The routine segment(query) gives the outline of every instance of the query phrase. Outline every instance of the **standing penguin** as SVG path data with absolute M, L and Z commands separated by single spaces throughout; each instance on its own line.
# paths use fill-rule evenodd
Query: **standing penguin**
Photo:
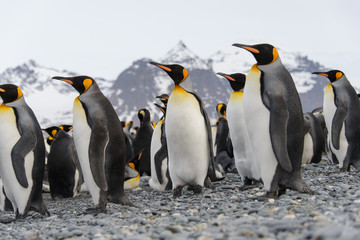
M 349 171 L 352 164 L 358 171 L 360 168 L 360 128 L 359 124 L 360 120 L 360 102 L 354 89 L 343 72 L 336 70 L 332 70 L 327 72 L 314 72 L 314 74 L 321 75 L 327 77 L 331 82 L 326 87 L 324 93 L 323 109 L 324 113 L 326 126 L 328 130 L 328 138 L 330 150 L 335 156 L 339 164 L 339 167 L 344 171 Z
M 233 154 L 231 152 L 229 155 L 229 149 L 231 149 L 231 141 L 229 137 L 229 130 L 228 123 L 226 115 L 226 108 L 227 108 L 225 103 L 220 103 L 216 105 L 216 110 L 219 117 L 217 120 L 217 128 L 215 138 L 215 162 L 222 168 L 222 172 L 227 173 L 237 173 L 236 167 L 235 165 L 234 158 L 229 156 Z
M 10 200 L 17 219 L 25 218 L 30 208 L 34 209 L 43 215 L 50 215 L 44 203 L 42 196 L 42 186 L 45 162 L 45 149 L 42 131 L 36 118 L 33 112 L 26 102 L 20 88 L 12 84 L 0 85 L 0 97 L 4 100 L 0 107 L 0 174 L 6 195 Z
M 73 114 L 73 136 L 83 175 L 86 186 L 92 197 L 95 207 L 88 209 L 88 211 L 97 213 L 106 211 L 107 201 L 129 205 L 132 205 L 124 193 L 124 187 L 125 152 L 125 138 L 120 121 L 113 107 L 110 102 L 103 94 L 95 81 L 91 78 L 87 76 L 65 77 L 55 76 L 53 79 L 61 80 L 73 86 L 80 94 L 74 101 Z
M 303 128 L 304 124 L 302 108 L 299 96 L 292 78 L 290 74 L 281 62 L 278 52 L 275 47 L 269 44 L 248 45 L 240 44 L 234 44 L 234 46 L 242 48 L 252 53 L 258 63 L 253 65 L 247 76 L 244 91 L 243 102 L 245 122 L 255 156 L 260 168 L 261 178 L 267 192 L 265 197 L 275 197 L 284 193 L 288 188 L 302 192 L 313 193 L 303 181 L 301 175 L 301 162 L 304 140 L 304 133 Z
M 63 198 L 68 198 L 76 196 L 76 195 L 79 190 L 82 178 L 80 165 L 75 147 L 74 141 L 71 136 L 64 131 L 59 127 L 50 127 L 43 130 L 46 132 L 54 139 L 51 145 L 49 154 L 48 156 L 47 165 L 48 183 L 49 181 L 50 193 L 52 199 Z
M 163 103 L 165 108 L 167 107 L 167 103 L 169 98 L 169 95 L 167 94 L 162 94 L 158 96 L 155 98 L 159 98 L 162 103 Z
M 138 112 L 138 117 L 140 121 L 140 126 L 136 134 L 133 145 L 134 151 L 134 155 L 138 155 L 142 151 L 142 155 L 138 171 L 139 171 L 140 175 L 145 175 L 143 174 L 150 176 L 151 174 L 150 159 L 150 149 L 151 139 L 153 132 L 153 127 L 150 118 L 150 112 L 146 109 L 140 109 Z
M 192 83 L 187 70 L 183 67 L 177 64 L 167 65 L 154 62 L 149 62 L 162 69 L 171 77 L 175 84 L 174 88 L 169 98 L 167 106 L 165 122 L 165 130 L 167 142 L 169 162 L 169 171 L 173 186 L 173 191 L 174 197 L 182 195 L 182 188 L 186 185 L 190 185 L 195 193 L 201 193 L 203 185 L 208 174 L 211 179 L 216 179 L 213 148 L 210 123 L 202 101 L 198 95 L 194 91 L 192 87 Z
M 170 190 L 172 189 L 172 183 L 169 175 L 168 164 L 168 153 L 166 141 L 165 128 L 165 121 L 166 107 L 167 101 L 164 103 L 165 107 L 163 107 L 155 103 L 155 105 L 162 111 L 163 115 L 156 125 L 152 136 L 151 143 L 150 155 L 151 163 L 151 178 L 149 181 L 149 186 L 154 189 L 159 191 Z
M 319 121 L 312 113 L 308 112 L 304 114 L 304 126 L 308 125 L 308 130 L 304 138 L 304 149 L 303 154 L 302 163 L 318 163 L 321 161 L 322 157 L 322 153 L 325 149 L 325 141 L 324 132 Z
M 246 75 L 239 73 L 230 74 L 218 73 L 220 75 L 224 77 L 228 80 L 233 91 L 230 96 L 228 103 L 227 112 L 227 116 L 229 127 L 229 132 L 233 147 L 235 162 L 237 170 L 244 184 L 240 189 L 244 190 L 250 187 L 254 184 L 257 184 L 261 177 L 260 174 L 260 170 L 257 162 L 256 161 L 254 153 L 245 124 L 245 116 L 243 110 L 243 89 L 245 85 Z

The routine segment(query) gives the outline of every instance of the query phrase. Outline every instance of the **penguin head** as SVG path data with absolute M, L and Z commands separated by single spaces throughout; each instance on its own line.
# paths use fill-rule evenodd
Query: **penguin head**
M 324 72 L 313 72 L 313 74 L 321 75 L 327 77 L 330 81 L 332 83 L 336 81 L 344 76 L 344 73 L 342 71 L 336 70 L 330 70 L 332 71 Z
M 67 77 L 56 76 L 51 79 L 55 79 L 60 80 L 66 82 L 71 85 L 81 94 L 85 93 L 95 82 L 92 78 L 87 76 L 83 76 Z
M 23 96 L 23 94 L 21 90 L 18 86 L 11 84 L 2 84 L 4 85 L 0 85 L 0 96 L 3 100 L 4 103 L 8 103 L 13 102 L 19 99 Z
M 167 94 L 160 94 L 162 95 L 156 97 L 157 99 L 158 97 L 165 106 L 166 106 L 169 98 L 169 95 Z
M 142 124 L 145 122 L 150 122 L 150 112 L 146 109 L 140 109 L 138 112 L 138 117 L 140 121 L 141 125 Z
M 221 103 L 217 104 L 216 108 L 218 116 L 221 117 L 226 118 L 226 104 L 224 103 Z
M 229 82 L 233 91 L 239 91 L 244 88 L 245 85 L 246 75 L 241 73 L 229 74 L 227 74 L 219 72 L 217 74 L 222 76 L 226 78 Z
M 45 129 L 41 129 L 44 131 L 50 135 L 48 136 L 52 136 L 50 137 L 55 138 L 56 134 L 61 130 L 59 127 L 54 126 L 52 127 L 47 128 Z
M 64 131 L 66 132 L 70 132 L 68 131 L 72 130 L 73 126 L 72 128 L 72 125 L 60 125 L 59 128 Z
M 180 65 L 176 64 L 162 64 L 154 62 L 150 62 L 150 64 L 152 64 L 164 70 L 172 79 L 176 85 L 178 85 L 185 80 L 188 76 L 188 72 L 185 68 Z
M 249 45 L 235 43 L 233 46 L 239 47 L 244 49 L 250 52 L 255 58 L 259 66 L 260 65 L 264 65 L 269 64 L 275 61 L 279 56 L 277 49 L 273 46 L 269 44 L 263 43 L 265 44 Z

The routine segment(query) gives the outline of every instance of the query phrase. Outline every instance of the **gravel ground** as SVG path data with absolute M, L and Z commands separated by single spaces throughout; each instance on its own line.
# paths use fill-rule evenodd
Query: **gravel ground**
M 147 183 L 148 177 L 141 177 L 140 189 L 127 191 L 128 196 L 136 207 L 131 207 L 112 204 L 108 204 L 106 213 L 95 216 L 84 214 L 85 209 L 93 206 L 88 193 L 81 193 L 76 198 L 53 201 L 47 193 L 43 194 L 48 208 L 51 213 L 51 217 L 44 217 L 34 212 L 30 212 L 27 219 L 7 224 L 0 224 L 0 239 L 154 239 L 281 239 L 360 239 L 360 181 L 358 173 L 353 170 L 349 173 L 340 172 L 337 166 L 326 163 L 303 166 L 303 177 L 312 190 L 316 191 L 316 195 L 310 195 L 289 191 L 278 199 L 261 202 L 255 201 L 254 197 L 264 194 L 262 187 L 252 189 L 240 192 L 238 188 L 241 184 L 238 174 L 227 174 L 223 181 L 215 183 L 216 190 L 204 189 L 202 194 L 196 195 L 184 189 L 182 198 L 173 199 L 171 191 L 161 193 L 152 190 Z M 2 213 L 2 216 L 14 216 L 10 213 Z

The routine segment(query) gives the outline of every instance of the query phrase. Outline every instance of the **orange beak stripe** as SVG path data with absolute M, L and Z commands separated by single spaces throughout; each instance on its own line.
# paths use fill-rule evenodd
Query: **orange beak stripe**
M 323 76 L 328 77 L 328 74 L 323 73 L 319 73 L 318 75 L 322 75 Z
M 260 53 L 259 50 L 255 49 L 255 48 L 243 46 L 242 48 L 243 48 L 253 53 Z
M 5 92 L 5 90 L 1 88 L 0 87 L 0 92 Z
M 233 78 L 229 76 L 225 75 L 224 76 L 224 77 L 231 81 L 235 81 L 233 82 L 237 81 Z
M 69 80 L 65 79 L 61 79 L 61 81 L 63 81 L 71 85 L 73 85 L 73 82 Z
M 171 72 L 171 69 L 167 67 L 160 65 L 156 65 L 159 67 L 168 72 Z

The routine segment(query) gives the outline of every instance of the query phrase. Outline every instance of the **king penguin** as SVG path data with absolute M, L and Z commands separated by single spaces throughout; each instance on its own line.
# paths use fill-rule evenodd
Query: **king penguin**
M 234 44 L 234 46 L 242 48 L 250 52 L 255 57 L 257 64 L 253 65 L 247 77 L 244 89 L 243 102 L 243 106 L 246 128 L 248 132 L 257 163 L 260 168 L 260 172 L 266 193 L 265 198 L 273 198 L 285 193 L 286 189 L 290 189 L 308 193 L 313 193 L 303 181 L 301 174 L 301 163 L 304 141 L 304 122 L 301 102 L 293 80 L 290 74 L 282 63 L 276 48 L 269 44 L 248 45 L 240 44 Z
M 215 154 L 215 161 L 219 166 L 223 173 L 238 173 L 235 165 L 234 158 L 229 156 L 233 153 L 229 153 L 231 146 L 231 141 L 229 135 L 229 130 L 226 112 L 227 107 L 225 103 L 220 103 L 216 105 L 216 110 L 218 115 L 216 132 L 214 148 L 216 149 Z
M 190 185 L 195 193 L 200 193 L 208 174 L 211 179 L 216 179 L 214 156 L 210 123 L 202 101 L 198 95 L 194 92 L 188 71 L 183 67 L 177 64 L 162 64 L 154 62 L 149 62 L 162 69 L 171 77 L 175 84 L 174 88 L 168 100 L 165 121 L 165 129 L 169 161 L 169 171 L 172 182 L 173 193 L 174 197 L 182 195 L 182 188 L 186 185 Z
M 323 108 L 326 126 L 328 130 L 328 139 L 331 152 L 334 154 L 342 171 L 349 171 L 351 165 L 360 171 L 360 124 L 359 126 L 360 118 L 360 102 L 354 89 L 343 72 L 338 70 L 333 70 L 326 72 L 314 72 L 314 74 L 325 76 L 331 81 L 326 87 L 324 93 Z
M 246 75 L 241 73 L 228 74 L 222 73 L 217 73 L 226 78 L 230 84 L 233 91 L 230 96 L 228 101 L 227 112 L 227 117 L 228 121 L 230 138 L 232 142 L 236 167 L 239 174 L 244 184 L 241 188 L 241 190 L 245 190 L 255 184 L 257 184 L 261 177 L 260 174 L 260 170 L 258 164 L 255 159 L 255 157 L 246 127 L 243 109 L 243 90 L 245 85 L 246 79 Z
M 134 151 L 134 155 L 138 155 L 142 151 L 142 155 L 138 171 L 139 171 L 140 175 L 145 175 L 150 176 L 151 174 L 150 159 L 150 151 L 151 139 L 153 132 L 153 127 L 151 123 L 150 117 L 150 113 L 147 109 L 143 108 L 145 109 L 140 109 L 138 112 L 138 117 L 140 121 L 140 126 L 136 134 L 133 145 Z
M 151 161 L 151 177 L 149 181 L 149 186 L 154 189 L 159 191 L 170 190 L 172 189 L 172 182 L 169 175 L 168 164 L 168 153 L 166 141 L 165 128 L 165 118 L 167 101 L 161 101 L 164 103 L 164 107 L 161 106 L 155 103 L 155 105 L 162 111 L 163 115 L 155 126 L 151 141 L 150 157 Z
M 72 137 L 59 127 L 50 127 L 43 130 L 46 132 L 54 139 L 51 145 L 50 150 L 48 156 L 47 165 L 48 183 L 49 181 L 50 193 L 52 199 L 57 199 L 68 198 L 76 196 L 79 190 L 82 178 L 80 165 L 75 147 L 75 145 Z
M 322 157 L 322 152 L 325 151 L 325 141 L 324 132 L 318 119 L 314 115 L 313 113 L 309 112 L 305 113 L 304 114 L 304 125 L 307 126 L 308 124 L 308 131 L 306 131 L 306 133 L 304 137 L 304 148 L 302 162 L 303 164 L 314 163 L 318 163 L 321 161 Z
M 73 86 L 80 94 L 74 101 L 73 112 L 73 136 L 85 183 L 92 197 L 95 207 L 86 210 L 90 213 L 97 213 L 106 211 L 107 201 L 128 205 L 132 205 L 131 204 L 124 191 L 125 166 L 126 162 L 125 143 L 125 138 L 120 121 L 111 103 L 103 94 L 94 79 L 87 76 L 65 77 L 57 76 L 52 78 L 63 81 Z
M 25 218 L 30 208 L 34 209 L 43 215 L 50 215 L 44 203 L 42 196 L 42 186 L 45 162 L 45 149 L 42 131 L 36 118 L 32 110 L 26 103 L 21 89 L 15 85 L 11 84 L 0 85 L 0 96 L 4 102 L 0 106 L 0 174 L 6 195 L 11 202 L 16 219 L 20 219 Z

